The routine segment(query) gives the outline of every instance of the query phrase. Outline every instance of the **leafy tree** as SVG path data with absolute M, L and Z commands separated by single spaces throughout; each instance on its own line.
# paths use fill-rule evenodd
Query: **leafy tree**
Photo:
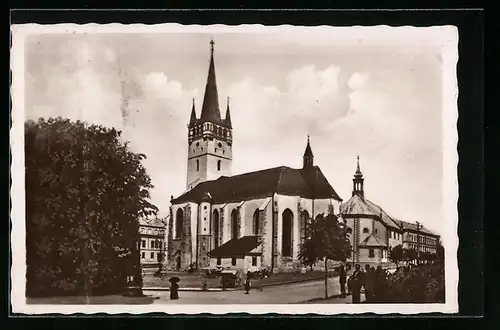
M 406 260 L 408 262 L 412 262 L 418 258 L 418 254 L 416 250 L 414 249 L 404 249 L 404 260 Z
M 141 163 L 146 156 L 129 151 L 128 144 L 120 141 L 121 131 L 60 118 L 47 120 L 29 121 L 25 123 L 26 228 L 27 274 L 27 295 L 52 295 L 65 293 L 86 295 L 120 291 L 127 276 L 133 276 L 142 285 L 139 250 L 139 218 L 156 213 L 157 208 L 149 202 L 149 189 L 153 188 L 150 178 Z
M 309 223 L 306 228 L 306 239 L 300 250 L 299 258 L 305 266 L 311 266 L 320 260 L 324 260 L 325 268 L 325 297 L 328 297 L 327 281 L 328 279 L 328 260 L 345 262 L 351 253 L 351 247 L 348 230 L 344 223 L 339 221 L 337 217 L 333 214 L 329 214 L 326 216 L 321 215 Z
M 396 264 L 396 268 L 397 267 L 399 262 L 403 260 L 404 260 L 404 250 L 402 246 L 401 245 L 397 245 L 391 249 L 389 256 L 389 259 Z

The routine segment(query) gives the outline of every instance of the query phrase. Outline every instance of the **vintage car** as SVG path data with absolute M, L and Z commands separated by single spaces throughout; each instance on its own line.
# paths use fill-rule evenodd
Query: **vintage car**
M 201 275 L 206 278 L 215 278 L 221 275 L 221 273 L 224 269 L 225 268 L 218 266 L 214 266 L 216 267 L 206 267 L 201 269 Z
M 234 270 L 228 269 L 230 270 L 225 270 L 221 271 L 220 275 L 221 277 L 221 281 L 220 286 L 223 288 L 234 288 L 240 286 L 242 281 L 242 275 L 240 271 L 238 270 Z
M 256 279 L 262 279 L 270 276 L 270 272 L 268 268 L 261 268 L 253 266 L 254 267 L 250 267 L 247 271 L 247 274 L 250 275 L 251 278 Z

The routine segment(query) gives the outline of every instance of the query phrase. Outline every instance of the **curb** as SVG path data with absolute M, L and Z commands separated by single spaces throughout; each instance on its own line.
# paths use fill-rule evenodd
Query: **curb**
M 200 288 L 194 287 L 186 287 L 182 288 L 179 288 L 178 291 L 181 292 L 219 292 L 223 291 L 221 288 L 209 288 L 208 287 L 206 291 L 204 291 Z M 170 291 L 170 287 L 143 287 L 144 292 L 145 291 Z M 239 289 L 232 288 L 228 288 L 224 291 L 237 291 Z

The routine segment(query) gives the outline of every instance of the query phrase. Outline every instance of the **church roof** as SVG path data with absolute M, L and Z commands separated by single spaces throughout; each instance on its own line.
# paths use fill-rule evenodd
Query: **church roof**
M 405 230 L 417 232 L 417 225 L 413 223 L 403 221 L 399 220 L 395 220 L 400 226 L 403 230 Z M 422 226 L 419 231 L 426 234 L 434 236 L 439 236 L 423 226 Z
M 243 256 L 251 253 L 251 251 L 258 247 L 260 243 L 257 236 L 246 236 L 236 239 L 232 239 L 220 246 L 214 249 L 208 253 L 208 256 L 212 258 L 221 258 L 228 257 Z
M 387 245 L 384 243 L 378 238 L 372 234 L 370 234 L 367 238 L 360 243 L 360 246 L 370 247 L 374 247 L 385 246 Z
M 199 123 L 202 124 L 206 122 L 209 122 L 221 125 L 225 124 L 221 119 L 218 96 L 215 68 L 213 52 L 213 46 L 214 42 L 211 40 L 211 54 L 208 74 L 202 108 Z
M 171 203 L 194 202 L 200 202 L 204 194 L 210 193 L 213 203 L 222 203 L 242 201 L 244 200 L 270 197 L 275 193 L 292 196 L 300 196 L 306 198 L 333 198 L 341 202 L 341 199 L 329 183 L 319 167 L 315 166 L 309 170 L 301 169 L 295 169 L 285 166 L 277 167 L 228 177 L 222 176 L 216 180 L 201 182 L 192 189 L 177 198 L 173 199 Z
M 355 194 L 345 203 L 341 204 L 340 210 L 342 215 L 347 214 L 361 215 L 365 215 L 378 216 L 385 225 L 397 229 L 401 229 L 398 223 L 390 216 L 379 206 L 365 198 L 361 198 L 361 197 Z

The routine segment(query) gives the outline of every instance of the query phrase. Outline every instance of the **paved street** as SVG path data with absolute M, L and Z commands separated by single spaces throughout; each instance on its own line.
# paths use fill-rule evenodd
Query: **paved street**
M 267 287 L 261 292 L 253 288 L 248 296 L 243 290 L 219 292 L 179 292 L 179 300 L 170 300 L 168 291 L 144 291 L 144 294 L 160 298 L 153 301 L 156 304 L 281 304 L 296 303 L 311 299 L 324 297 L 324 280 L 307 282 Z M 328 295 L 340 294 L 340 287 L 337 276 L 328 280 Z M 351 303 L 351 297 L 341 298 L 331 300 L 327 303 Z

